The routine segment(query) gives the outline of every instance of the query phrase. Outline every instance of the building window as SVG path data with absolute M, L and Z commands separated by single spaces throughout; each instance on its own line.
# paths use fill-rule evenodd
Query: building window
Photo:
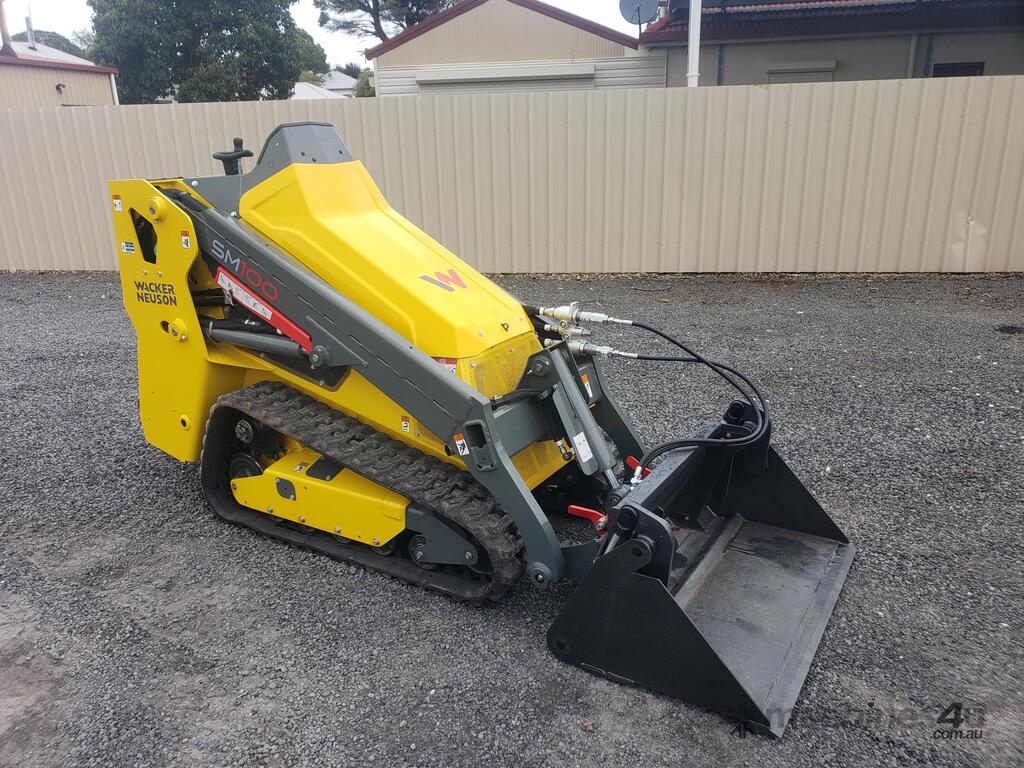
M 932 72 L 932 77 L 949 77 L 980 76 L 984 74 L 984 62 L 955 62 L 953 63 L 937 63 L 933 65 Z

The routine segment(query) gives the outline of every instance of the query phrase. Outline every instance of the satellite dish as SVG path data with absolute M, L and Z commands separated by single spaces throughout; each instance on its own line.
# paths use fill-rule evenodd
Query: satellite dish
M 658 10 L 658 0 L 620 0 L 620 11 L 622 15 L 629 23 L 638 25 L 650 22 L 656 18 Z

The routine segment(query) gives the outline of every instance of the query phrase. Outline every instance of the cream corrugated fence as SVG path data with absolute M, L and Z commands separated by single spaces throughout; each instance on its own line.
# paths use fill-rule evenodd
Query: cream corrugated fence
M 815 272 L 1022 271 L 1024 263 L 1024 76 L 754 86 L 492 94 L 342 100 L 0 110 L 0 268 L 28 270 L 113 269 L 116 262 L 105 182 L 111 178 L 146 178 L 219 173 L 210 155 L 240 134 L 255 152 L 276 123 L 318 119 L 334 123 L 354 154 L 365 162 L 394 207 L 472 264 L 487 272 L 605 272 L 786 271 Z

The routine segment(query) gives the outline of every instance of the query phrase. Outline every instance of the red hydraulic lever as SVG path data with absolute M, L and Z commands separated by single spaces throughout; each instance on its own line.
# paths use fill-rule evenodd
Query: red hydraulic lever
M 625 460 L 626 465 L 634 472 L 639 465 L 639 460 L 632 456 L 628 456 Z M 650 468 L 646 468 L 642 472 L 640 477 L 645 478 L 650 474 L 652 470 Z
M 603 534 L 607 525 L 607 516 L 596 510 L 578 505 L 569 505 L 567 509 L 569 514 L 589 520 L 597 531 Z

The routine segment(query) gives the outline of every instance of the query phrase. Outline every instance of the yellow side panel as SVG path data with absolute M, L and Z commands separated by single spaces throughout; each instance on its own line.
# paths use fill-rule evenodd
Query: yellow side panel
M 240 205 L 243 218 L 337 289 L 433 357 L 455 361 L 455 374 L 489 398 L 514 390 L 529 356 L 542 348 L 520 303 L 392 210 L 360 162 L 325 165 L 297 164 L 287 167 L 247 192 Z M 444 443 L 353 369 L 337 391 L 329 391 L 241 349 L 203 340 L 188 290 L 213 287 L 206 267 L 195 263 L 199 253 L 189 217 L 165 199 L 149 181 L 133 180 L 110 183 L 111 203 L 120 256 L 124 302 L 138 335 L 141 421 L 147 440 L 179 460 L 198 460 L 208 410 L 218 395 L 264 379 L 279 379 L 414 447 L 459 466 L 459 458 L 446 455 Z M 527 447 L 512 459 L 527 485 L 533 488 L 566 464 L 553 442 Z M 152 225 L 157 243 L 155 263 L 148 261 L 132 220 L 131 209 Z M 157 184 L 182 188 L 181 180 L 163 180 Z
M 392 209 L 360 161 L 353 161 L 333 164 L 291 164 L 245 193 L 240 202 L 240 217 L 344 294 L 432 357 L 469 358 L 533 329 L 520 303 Z
M 385 544 L 405 529 L 407 499 L 349 470 L 343 470 L 330 480 L 308 477 L 307 470 L 321 457 L 315 452 L 304 447 L 287 454 L 266 468 L 260 476 L 233 479 L 232 486 L 235 499 L 246 507 L 374 546 Z M 295 499 L 283 497 L 276 487 L 279 478 L 291 481 L 295 490 Z
M 137 333 L 140 417 L 146 440 L 181 461 L 198 460 L 209 407 L 220 394 L 241 387 L 243 370 L 209 363 L 207 350 L 190 294 L 189 271 L 199 252 L 189 216 L 165 199 L 150 183 L 140 180 L 111 181 L 109 203 L 111 207 L 119 258 L 123 303 Z M 150 225 L 155 236 L 155 248 L 147 237 L 141 237 L 133 221 L 132 211 L 143 233 Z
M 528 357 L 543 349 L 535 333 L 531 332 L 517 337 L 487 350 L 480 354 L 458 362 L 457 371 L 461 377 L 482 394 L 489 398 L 506 394 L 514 390 L 524 373 Z
M 525 483 L 531 490 L 535 488 L 564 466 L 567 462 L 553 441 L 534 443 L 512 457 L 512 462 Z
M 529 357 L 542 348 L 535 334 L 531 332 L 494 347 L 475 357 L 459 361 L 457 369 L 460 375 L 482 394 L 490 398 L 506 394 L 515 388 L 523 374 Z M 528 487 L 534 488 L 564 466 L 566 462 L 561 452 L 552 440 L 529 446 L 513 457 L 513 463 Z

